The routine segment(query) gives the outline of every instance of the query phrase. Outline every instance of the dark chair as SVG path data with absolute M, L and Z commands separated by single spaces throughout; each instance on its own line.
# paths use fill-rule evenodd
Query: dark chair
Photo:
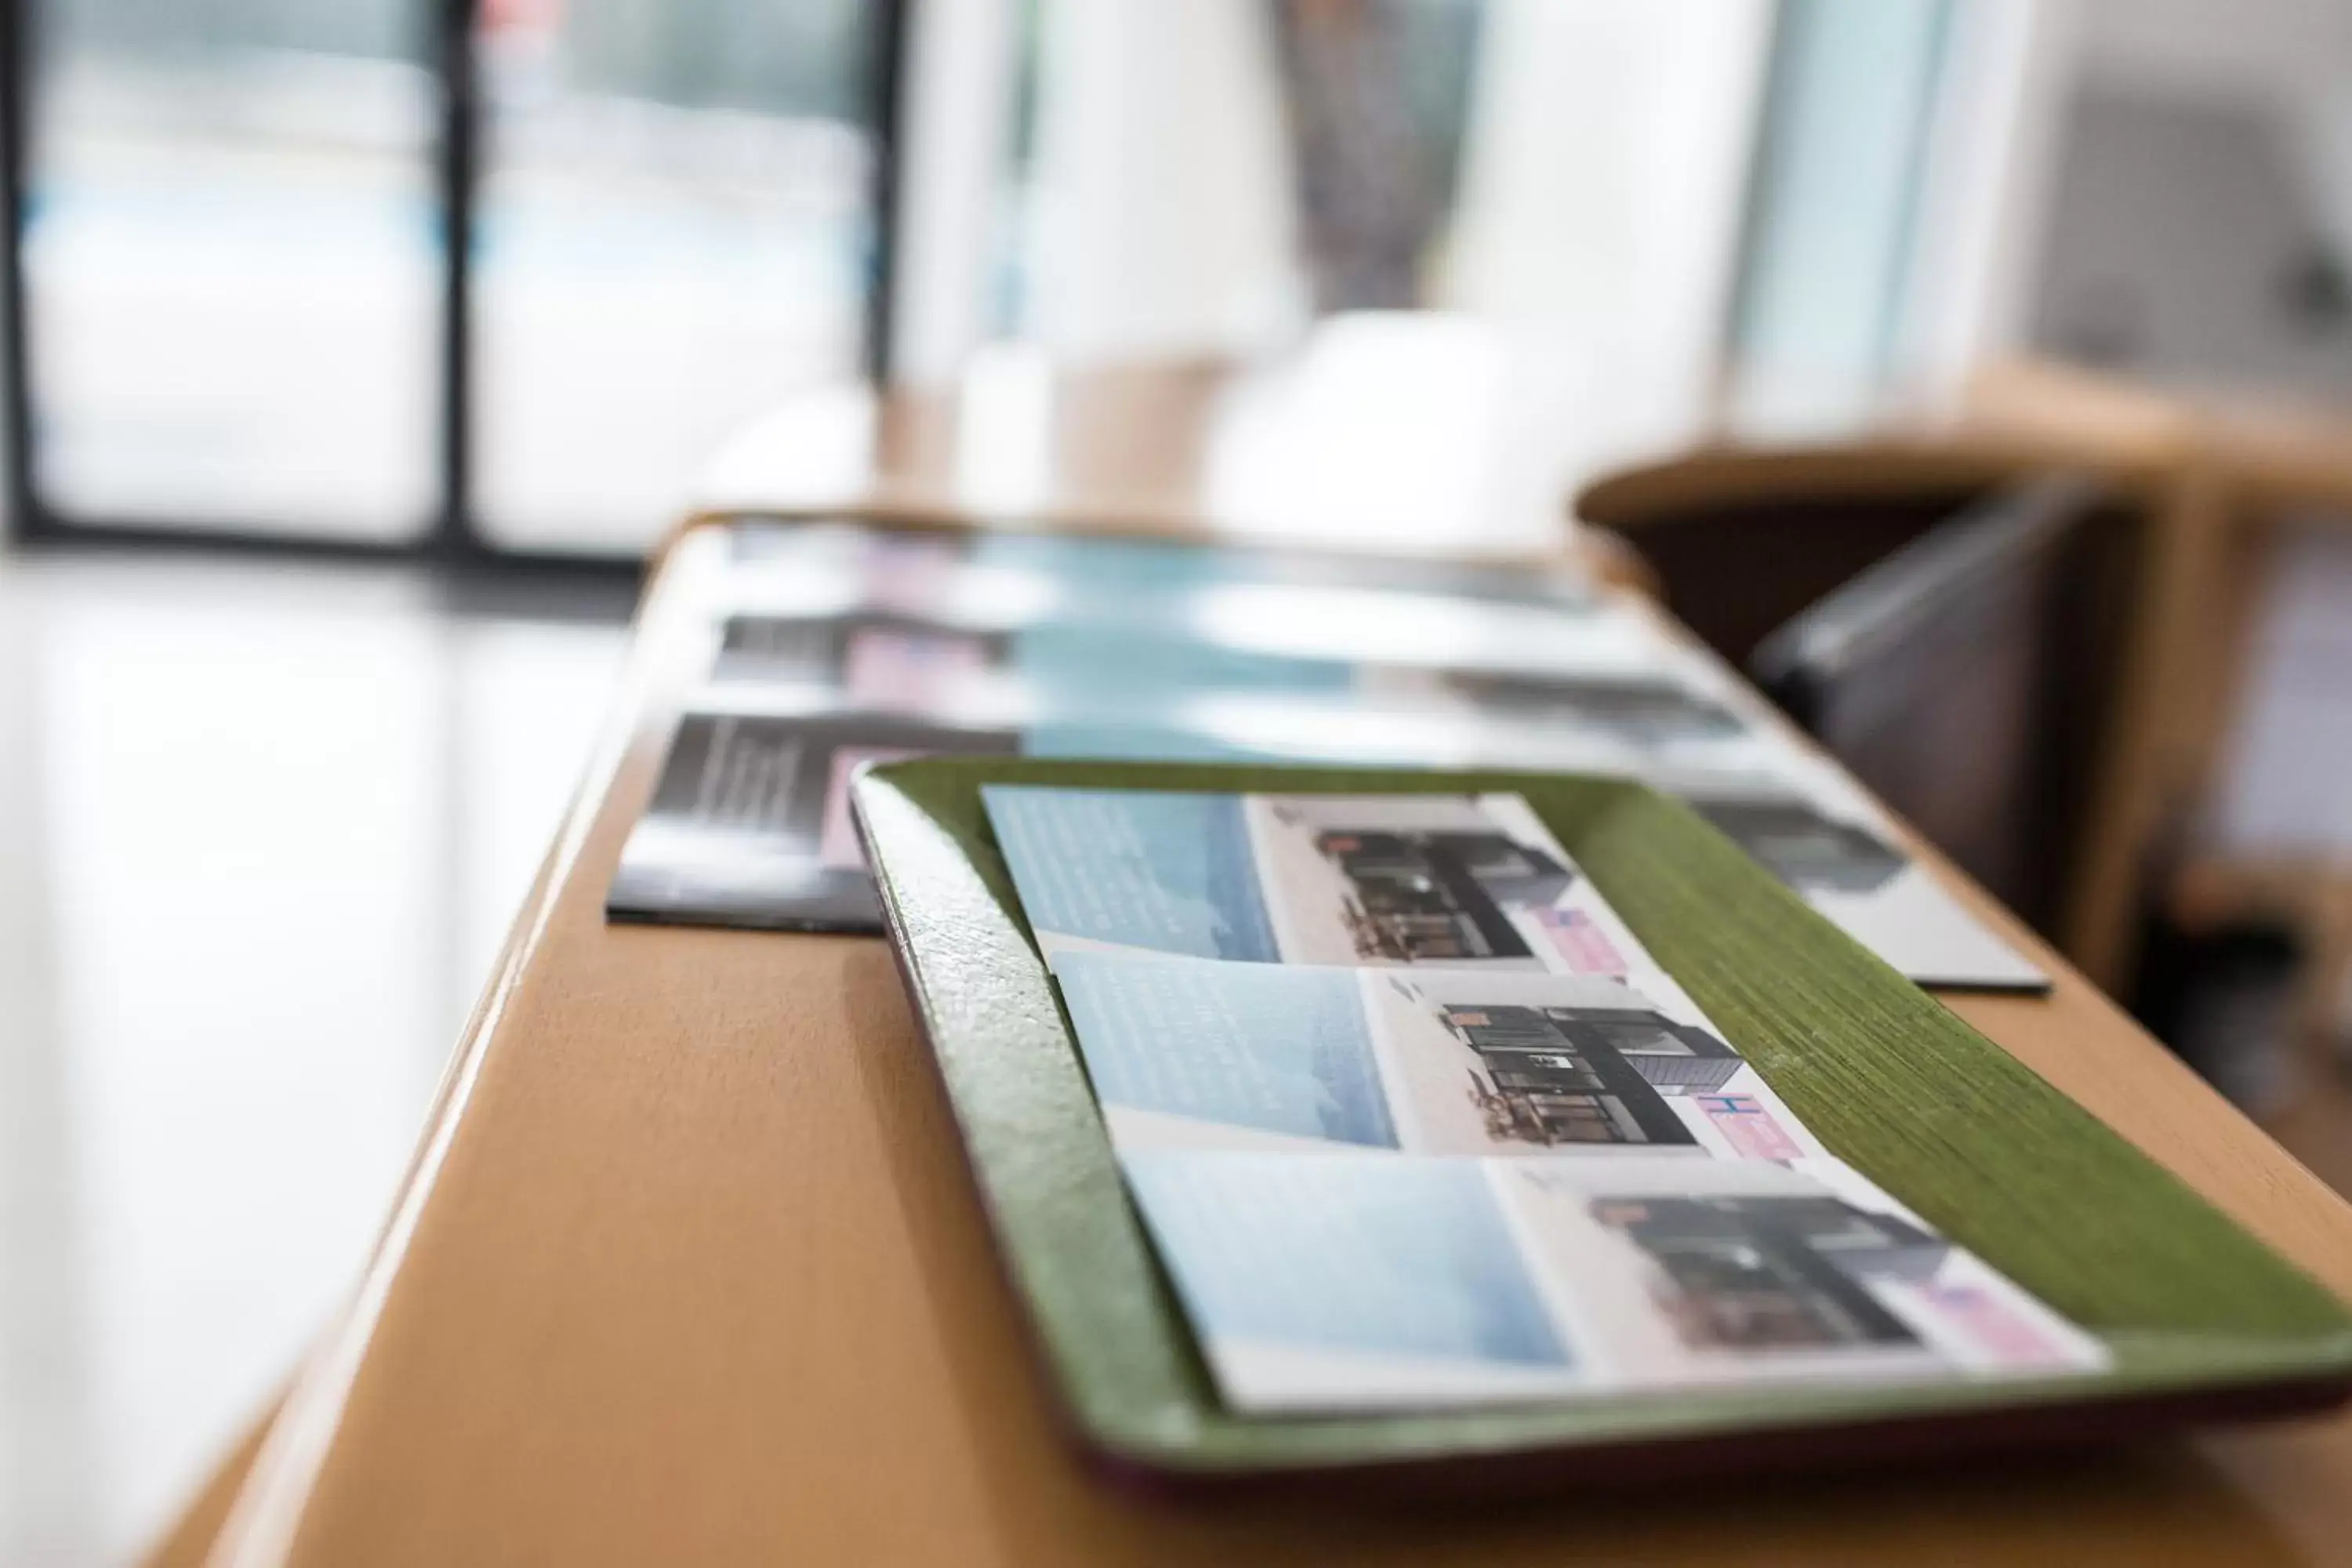
M 1801 447 L 1784 451 L 1706 450 L 1607 476 L 1578 496 L 1577 513 L 1584 522 L 1622 539 L 1648 568 L 1659 599 L 1685 626 L 1733 665 L 1745 667 L 1764 637 L 1859 574 L 1963 510 L 2032 472 L 2000 454 Z
M 1759 684 L 1846 768 L 1998 898 L 2046 933 L 2059 929 L 2112 707 L 2124 578 L 2123 521 L 2100 487 L 2080 478 L 2053 477 L 2011 486 L 1958 510 L 1836 587 L 1758 643 L 1748 665 Z

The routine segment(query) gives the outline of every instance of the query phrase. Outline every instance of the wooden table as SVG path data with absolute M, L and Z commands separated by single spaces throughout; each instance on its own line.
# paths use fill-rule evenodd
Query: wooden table
M 233 1460 L 210 1498 L 235 1500 L 209 1560 L 215 1564 L 773 1562 L 990 1564 L 1654 1562 L 2273 1563 L 2343 1562 L 2352 1533 L 2352 1417 L 2120 1450 L 1730 1488 L 1679 1476 L 1647 1495 L 1447 1506 L 1172 1507 L 1121 1493 L 1087 1472 L 1060 1437 L 887 948 L 876 941 L 606 925 L 601 900 L 624 838 L 650 791 L 670 712 L 695 672 L 690 603 L 717 564 L 710 530 L 689 530 L 669 552 L 649 593 L 619 714 L 457 1055 L 384 1238 L 348 1310 L 322 1339 L 240 1479 Z M 1954 1009 L 2338 1292 L 2352 1298 L 2352 1212 L 2004 914 L 1916 843 L 1927 864 L 2057 976 L 2048 998 L 1956 996 Z M 208 1531 L 195 1513 L 158 1561 L 198 1562 Z
M 750 426 L 711 463 L 697 499 L 708 510 L 878 510 L 887 515 L 1027 526 L 1046 523 L 1403 553 L 1549 558 L 1560 551 L 1565 498 L 1608 467 L 1680 448 L 1698 431 L 1724 429 L 1722 415 L 1703 398 L 1650 396 L 1586 379 L 1580 366 L 1525 352 L 1490 326 L 1435 314 L 1336 319 L 1316 329 L 1297 352 L 1267 364 L 1160 363 L 1056 366 L 1022 347 L 992 351 L 952 384 L 878 393 L 860 384 L 818 388 Z

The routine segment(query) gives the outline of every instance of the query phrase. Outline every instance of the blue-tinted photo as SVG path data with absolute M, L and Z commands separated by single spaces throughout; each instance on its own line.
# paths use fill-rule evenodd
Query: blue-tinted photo
M 1298 1136 L 1385 1148 L 1400 1143 L 1381 1081 L 1360 994 L 1352 972 L 1273 965 L 1211 964 L 1184 960 L 1076 952 L 1063 956 L 1055 971 L 1097 1096 L 1104 1103 Z
M 1198 957 L 1273 962 L 1280 956 L 1258 883 L 1240 797 L 1223 795 L 1119 790 L 1061 790 L 992 785 L 982 791 L 989 817 L 1032 926 L 1069 936 Z
M 1575 1363 L 1541 1303 L 1497 1205 L 1476 1165 L 1468 1162 L 1213 1153 L 1133 1156 L 1126 1163 L 1129 1184 L 1199 1333 L 1207 1341 L 1246 1340 L 1307 1349 L 1567 1368 Z

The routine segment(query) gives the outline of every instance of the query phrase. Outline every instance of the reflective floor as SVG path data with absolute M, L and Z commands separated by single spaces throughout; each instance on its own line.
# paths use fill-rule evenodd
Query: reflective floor
M 0 1563 L 70 1565 L 124 1562 L 172 1514 L 223 1443 L 277 1385 L 364 1256 L 457 1028 L 582 767 L 620 665 L 627 595 L 599 593 L 597 605 L 457 605 L 430 583 L 394 572 L 105 558 L 0 559 Z

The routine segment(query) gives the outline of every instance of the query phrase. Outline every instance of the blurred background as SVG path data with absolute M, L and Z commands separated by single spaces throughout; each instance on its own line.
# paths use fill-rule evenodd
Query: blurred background
M 1089 402 L 1060 395 L 1072 374 L 1215 390 L 1182 405 L 1187 494 L 1254 530 L 1421 550 L 1555 543 L 1580 485 L 1697 442 L 1833 442 L 1893 417 L 1928 431 L 1998 384 L 2063 387 L 2073 422 L 2215 419 L 2352 466 L 2352 6 L 2301 0 L 0 0 L 5 28 L 5 471 L 9 552 L 0 556 L 0 1562 L 105 1563 L 133 1554 L 283 1377 L 364 1256 L 442 1066 L 614 695 L 643 557 L 689 509 L 851 494 L 889 447 L 980 509 L 1016 515 L 1055 499 Z M 2116 993 L 2325 1175 L 2352 1181 L 2352 1121 L 2299 1062 L 2352 1036 L 2352 480 L 2273 488 L 2212 761 L 2169 806 Z M 888 421 L 952 399 L 951 429 Z

